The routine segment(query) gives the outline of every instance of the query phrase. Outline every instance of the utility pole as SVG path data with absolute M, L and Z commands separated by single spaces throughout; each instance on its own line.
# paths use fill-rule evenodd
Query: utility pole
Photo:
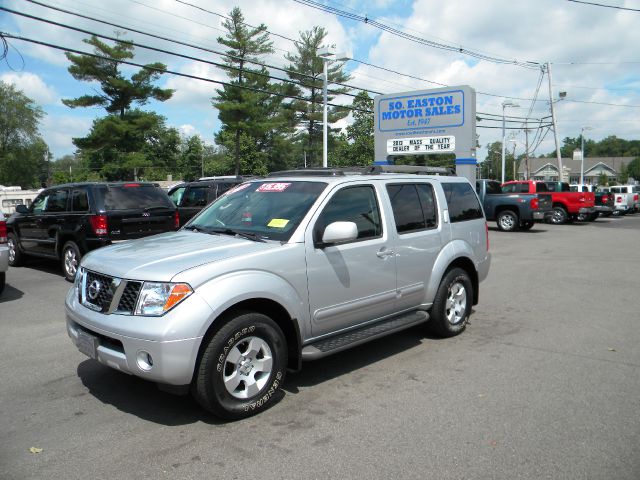
M 550 104 L 554 134 L 554 138 L 556 150 L 557 158 L 557 163 L 559 172 L 559 176 L 558 180 L 563 182 L 563 168 L 561 154 L 558 140 L 557 127 L 554 105 L 552 86 L 552 78 L 550 66 L 550 62 L 546 62 L 546 66 L 548 77 Z
M 525 180 L 529 180 L 530 175 L 529 170 L 529 147 L 528 136 L 529 130 L 525 128 L 525 161 L 524 178 Z

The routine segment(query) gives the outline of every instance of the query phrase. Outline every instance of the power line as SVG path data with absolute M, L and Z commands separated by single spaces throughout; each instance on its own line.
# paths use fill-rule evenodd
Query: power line
M 640 9 L 610 5 L 603 4 L 594 2 L 583 1 L 579 0 L 567 0 L 567 1 L 575 3 L 601 7 L 622 10 L 629 11 L 640 12 Z

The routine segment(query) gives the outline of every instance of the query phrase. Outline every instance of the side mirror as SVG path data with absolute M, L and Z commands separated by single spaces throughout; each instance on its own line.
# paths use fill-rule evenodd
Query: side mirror
M 29 212 L 29 210 L 27 206 L 23 204 L 18 204 L 17 206 L 16 204 L 15 211 L 18 213 L 24 214 Z
M 330 224 L 325 228 L 322 238 L 322 243 L 325 245 L 336 244 L 348 242 L 355 240 L 358 236 L 358 232 L 357 225 L 353 222 L 338 221 Z

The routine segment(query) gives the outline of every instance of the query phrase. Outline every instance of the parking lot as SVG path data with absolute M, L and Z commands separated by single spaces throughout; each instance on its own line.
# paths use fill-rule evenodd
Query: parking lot
M 640 467 L 640 214 L 561 226 L 537 225 L 529 232 L 503 233 L 490 226 L 492 264 L 488 280 L 481 285 L 479 303 L 464 334 L 444 341 L 415 328 L 303 366 L 302 372 L 288 375 L 281 401 L 261 415 L 227 424 L 202 411 L 190 397 L 178 397 L 158 391 L 156 386 L 102 366 L 79 353 L 66 336 L 63 298 L 69 287 L 56 263 L 32 260 L 27 267 L 9 269 L 6 289 L 1 299 L 0 479 L 258 478 L 265 479 L 385 478 L 422 479 L 639 479 Z

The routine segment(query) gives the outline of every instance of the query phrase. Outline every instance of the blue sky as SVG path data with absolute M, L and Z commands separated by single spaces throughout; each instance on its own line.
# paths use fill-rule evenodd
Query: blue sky
M 420 38 L 491 57 L 552 64 L 554 99 L 559 91 L 567 91 L 566 100 L 556 103 L 559 138 L 576 137 L 585 126 L 589 137 L 598 140 L 610 135 L 628 139 L 640 139 L 640 31 L 637 27 L 640 12 L 592 6 L 564 0 L 514 1 L 499 0 L 325 1 L 319 3 L 374 20 L 386 26 Z M 222 16 L 238 5 L 250 24 L 266 23 L 277 51 L 265 61 L 274 66 L 285 66 L 284 53 L 294 50 L 292 42 L 282 37 L 298 38 L 299 32 L 320 24 L 328 30 L 327 42 L 357 60 L 345 63 L 352 77 L 350 84 L 384 94 L 435 87 L 434 82 L 449 85 L 469 85 L 477 91 L 477 111 L 500 116 L 504 99 L 514 97 L 519 106 L 506 109 L 509 115 L 538 118 L 549 115 L 549 94 L 546 76 L 536 96 L 540 70 L 502 64 L 412 42 L 359 21 L 350 20 L 291 0 L 189 1 L 192 7 L 176 0 L 54 0 L 47 5 L 216 50 L 216 37 L 223 35 Z M 47 114 L 41 126 L 42 135 L 56 158 L 74 151 L 71 138 L 86 135 L 94 118 L 105 114 L 101 109 L 69 109 L 60 100 L 92 92 L 92 85 L 74 80 L 67 71 L 69 64 L 62 51 L 10 39 L 8 57 L 0 63 L 0 80 L 11 82 L 40 104 Z M 166 116 L 168 124 L 187 134 L 199 133 L 210 144 L 220 123 L 210 101 L 215 85 L 165 74 L 157 85 L 177 89 L 173 98 L 165 103 L 153 102 L 144 107 Z M 71 48 L 90 51 L 81 41 L 84 35 L 1 11 L 0 31 Z M 20 0 L 0 0 L 3 7 L 112 36 L 115 28 Z M 172 70 L 224 81 L 225 73 L 210 65 L 139 50 L 136 62 L 162 61 Z M 128 32 L 124 36 L 145 44 L 219 62 L 220 56 Z M 478 128 L 481 146 L 502 138 L 500 129 Z M 524 147 L 524 131 L 509 131 L 510 146 L 521 152 Z M 546 134 L 533 154 L 546 153 L 554 149 L 552 134 Z M 640 9 L 640 0 L 608 0 L 599 3 Z M 481 147 L 477 157 L 482 160 L 487 152 Z M 500 121 L 483 125 L 500 126 Z

